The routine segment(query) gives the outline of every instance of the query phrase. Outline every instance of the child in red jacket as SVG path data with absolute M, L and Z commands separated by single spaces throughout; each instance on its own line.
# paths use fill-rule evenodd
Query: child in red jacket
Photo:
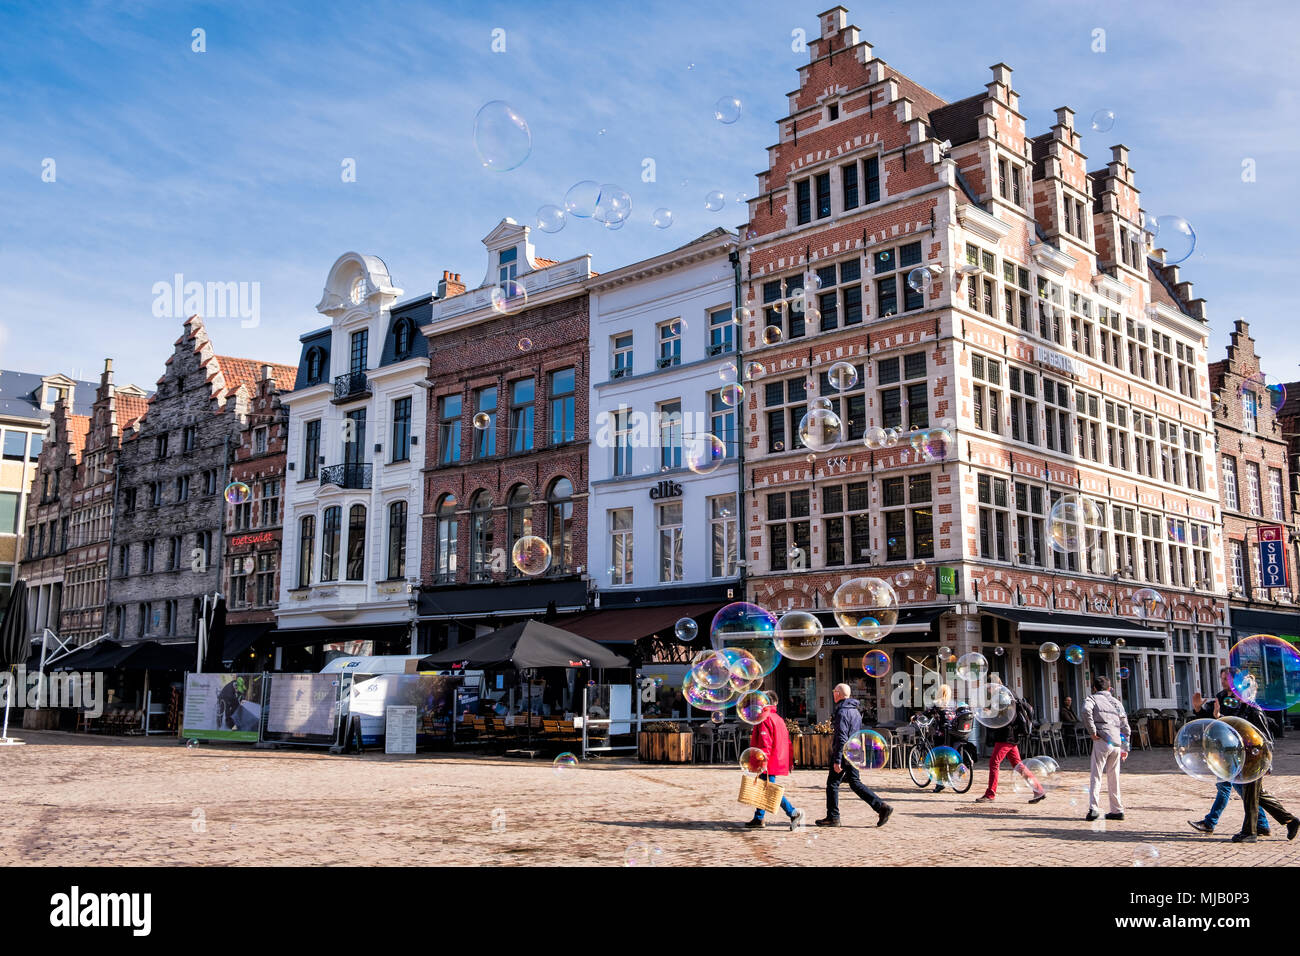
M 765 772 L 760 774 L 760 778 L 766 781 L 778 776 L 790 775 L 791 769 L 791 749 L 789 735 L 783 719 L 776 712 L 777 697 L 769 693 L 771 702 L 764 712 L 761 720 L 752 728 L 750 746 L 760 750 L 766 755 Z M 782 796 L 781 809 L 789 816 L 791 830 L 797 829 L 804 817 L 804 813 L 793 806 L 787 797 Z M 763 828 L 765 811 L 756 809 L 754 818 L 746 824 L 746 828 Z

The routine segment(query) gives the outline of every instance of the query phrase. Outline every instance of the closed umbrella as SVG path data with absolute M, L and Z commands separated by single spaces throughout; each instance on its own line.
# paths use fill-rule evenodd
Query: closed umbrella
M 18 664 L 27 661 L 30 651 L 27 616 L 26 593 L 27 588 L 24 580 L 19 579 L 13 587 L 3 621 L 0 625 L 0 669 L 7 673 Z M 21 742 L 9 740 L 7 732 L 11 700 L 17 693 L 17 686 L 11 682 L 6 698 L 2 732 L 0 736 L 0 744 L 9 745 Z

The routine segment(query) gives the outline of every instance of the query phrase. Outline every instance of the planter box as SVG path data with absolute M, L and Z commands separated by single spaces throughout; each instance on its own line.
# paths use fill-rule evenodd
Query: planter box
M 828 769 L 830 762 L 830 747 L 832 736 L 828 734 L 805 734 L 791 740 L 794 766 L 800 769 Z
M 643 732 L 638 735 L 638 758 L 642 761 L 668 763 L 688 763 L 693 761 L 693 733 Z

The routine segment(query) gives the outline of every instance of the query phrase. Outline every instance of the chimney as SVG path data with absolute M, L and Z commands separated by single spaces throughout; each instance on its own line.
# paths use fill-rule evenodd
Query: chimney
M 437 288 L 437 298 L 442 299 L 462 294 L 466 291 L 465 286 L 461 280 L 461 274 L 444 270 L 443 277 L 439 282 Z
M 263 364 L 261 368 L 261 381 L 265 382 L 273 380 L 273 369 L 271 365 L 267 364 Z
M 113 360 L 110 358 L 106 358 L 104 364 L 104 368 L 101 380 L 103 384 L 113 384 Z

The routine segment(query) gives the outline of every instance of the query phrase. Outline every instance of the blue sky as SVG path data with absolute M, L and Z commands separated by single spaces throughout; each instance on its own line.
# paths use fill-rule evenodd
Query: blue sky
M 479 241 L 506 215 L 531 225 L 537 209 L 583 178 L 622 185 L 633 197 L 632 219 L 617 233 L 578 219 L 556 234 L 533 233 L 540 254 L 559 259 L 591 251 L 598 271 L 653 255 L 719 225 L 736 228 L 746 217 L 734 194 L 752 191 L 805 55 L 791 52 L 791 30 L 815 35 L 822 6 L 760 0 L 734 3 L 318 3 L 7 3 L 0 11 L 0 251 L 6 294 L 0 297 L 0 367 L 96 375 L 104 356 L 114 356 L 119 380 L 153 386 L 181 322 L 152 316 L 153 285 L 182 272 L 187 280 L 261 283 L 261 325 L 245 330 L 237 319 L 212 319 L 208 325 L 220 353 L 293 363 L 300 333 L 326 324 L 314 309 L 329 266 L 348 249 L 381 256 L 407 297 L 429 291 L 446 268 L 477 284 L 486 266 Z M 1210 304 L 1213 359 L 1221 355 L 1234 318 L 1248 317 L 1272 375 L 1300 380 L 1300 344 L 1277 282 L 1294 271 L 1300 225 L 1295 159 L 1300 141 L 1300 8 L 1288 3 L 1011 2 L 973 18 L 970 3 L 850 4 L 850 17 L 880 57 L 950 101 L 980 91 L 996 61 L 1008 62 L 1032 131 L 1046 131 L 1061 104 L 1075 108 L 1092 169 L 1102 165 L 1112 143 L 1127 143 L 1148 212 L 1186 216 L 1198 233 L 1198 247 L 1183 269 Z M 532 127 L 533 153 L 512 172 L 485 171 L 472 145 L 474 114 L 494 98 L 508 101 Z M 723 94 L 742 99 L 743 117 L 729 127 L 713 120 L 710 107 Z M 1116 112 L 1115 127 L 1103 135 L 1087 131 L 1088 118 L 1099 108 Z M 717 188 L 730 200 L 722 213 L 706 211 L 703 196 Z M 649 216 L 661 205 L 675 212 L 671 229 L 654 229 Z M 192 29 L 206 30 L 206 53 L 191 52 Z M 657 182 L 640 181 L 645 157 L 656 159 Z M 341 181 L 343 159 L 356 159 L 356 183 Z M 1255 160 L 1256 182 L 1242 183 L 1242 161 Z M 55 159 L 56 182 L 41 182 L 45 158 Z M 505 29 L 506 53 L 491 50 L 496 28 Z M 1106 52 L 1090 49 L 1097 28 L 1106 30 Z

